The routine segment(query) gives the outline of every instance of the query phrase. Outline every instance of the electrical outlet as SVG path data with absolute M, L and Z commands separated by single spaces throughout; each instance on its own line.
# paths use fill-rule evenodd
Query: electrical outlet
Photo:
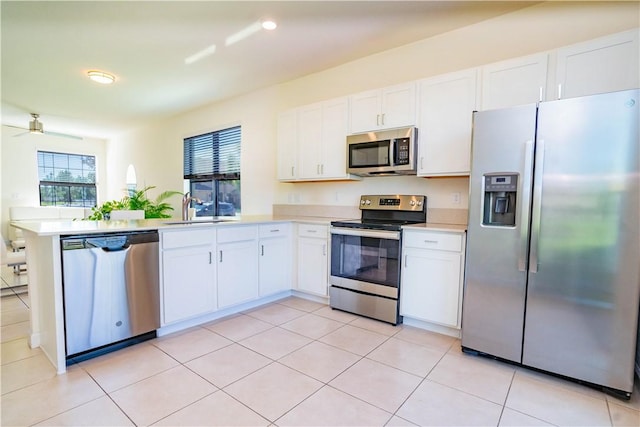
M 462 193 L 456 192 L 452 193 L 451 194 L 451 203 L 454 204 L 460 204 L 461 194 Z

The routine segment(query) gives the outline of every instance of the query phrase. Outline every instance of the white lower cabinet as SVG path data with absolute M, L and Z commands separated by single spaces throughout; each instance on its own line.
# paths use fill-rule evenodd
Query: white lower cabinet
M 291 289 L 292 258 L 291 243 L 291 224 L 283 223 L 259 225 L 259 296 L 262 297 Z
M 217 273 L 218 308 L 223 308 L 235 305 L 258 298 L 258 266 L 257 239 L 257 226 L 225 226 L 217 229 L 217 251 L 216 255 Z
M 461 321 L 462 287 L 463 283 L 465 234 L 461 233 L 414 230 L 407 229 L 403 233 L 403 259 L 401 287 L 400 308 L 401 315 L 420 320 L 460 329 Z
M 213 257 L 215 250 L 216 234 L 214 228 L 183 231 L 166 231 L 161 233 L 162 245 L 162 324 L 168 324 L 211 312 L 217 309 L 216 298 L 216 267 Z
M 329 240 L 328 225 L 308 224 L 298 224 L 297 237 L 297 290 L 324 297 L 328 296 L 328 248 Z

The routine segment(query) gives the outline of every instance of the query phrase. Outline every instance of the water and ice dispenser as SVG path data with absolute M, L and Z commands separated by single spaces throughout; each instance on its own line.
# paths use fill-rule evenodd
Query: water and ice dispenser
M 518 174 L 484 174 L 484 198 L 483 225 L 492 226 L 500 226 L 511 227 L 515 226 L 517 186 Z

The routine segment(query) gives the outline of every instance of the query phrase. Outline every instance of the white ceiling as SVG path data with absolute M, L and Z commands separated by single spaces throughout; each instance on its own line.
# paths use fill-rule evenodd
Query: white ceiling
M 173 115 L 210 103 L 330 68 L 353 60 L 477 22 L 527 6 L 533 2 L 436 1 L 76 1 L 1 1 L 1 64 L 2 124 L 26 127 L 30 119 L 29 112 L 38 113 L 46 131 L 102 138 L 107 138 L 151 120 Z M 224 46 L 227 37 L 266 17 L 276 20 L 279 26 L 275 31 L 262 30 L 230 46 Z M 85 73 L 91 69 L 100 69 L 115 74 L 117 81 L 109 87 L 89 81 Z M 212 45 L 216 45 L 216 52 L 188 66 L 184 59 Z

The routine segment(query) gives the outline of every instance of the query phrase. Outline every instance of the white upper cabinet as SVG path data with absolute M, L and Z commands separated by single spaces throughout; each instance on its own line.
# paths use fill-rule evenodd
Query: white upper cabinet
M 302 107 L 298 113 L 298 152 L 299 150 L 298 162 L 300 170 L 298 176 L 301 179 L 312 179 L 321 177 L 322 151 L 322 129 L 323 125 L 322 118 L 322 104 L 313 104 L 313 105 Z
M 348 127 L 349 105 L 347 97 L 323 103 L 322 147 L 321 152 L 322 161 L 321 166 L 322 178 L 327 179 L 338 179 L 342 178 L 357 179 L 348 175 L 346 171 L 347 161 L 346 137 L 348 133 Z
M 470 151 L 473 111 L 477 108 L 478 72 L 477 68 L 426 79 L 418 82 L 418 176 L 460 176 L 469 175 L 470 169 Z
M 346 136 L 348 132 L 348 98 L 340 98 L 303 107 L 298 111 L 298 160 L 300 169 L 298 179 L 309 180 L 347 179 L 346 164 Z
M 298 118 L 296 110 L 290 110 L 279 115 L 278 122 L 277 149 L 277 176 L 280 181 L 289 181 L 297 179 L 298 172 L 297 167 L 297 138 Z
M 278 179 L 282 181 L 309 181 L 359 179 L 346 173 L 346 138 L 348 131 L 348 98 L 339 98 L 306 106 L 283 113 L 279 116 L 278 129 Z
M 486 110 L 510 107 L 525 104 L 534 103 L 545 99 L 547 74 L 548 54 L 546 53 L 532 55 L 491 64 L 482 67 L 482 98 L 481 109 Z
M 636 88 L 640 87 L 639 50 L 639 35 L 637 29 L 562 48 L 557 50 L 556 88 L 552 99 L 567 98 Z
M 415 105 L 416 101 L 415 82 L 410 83 L 388 87 L 381 89 L 364 92 L 350 96 L 351 109 L 350 120 L 350 133 L 360 133 L 375 130 L 415 125 Z

